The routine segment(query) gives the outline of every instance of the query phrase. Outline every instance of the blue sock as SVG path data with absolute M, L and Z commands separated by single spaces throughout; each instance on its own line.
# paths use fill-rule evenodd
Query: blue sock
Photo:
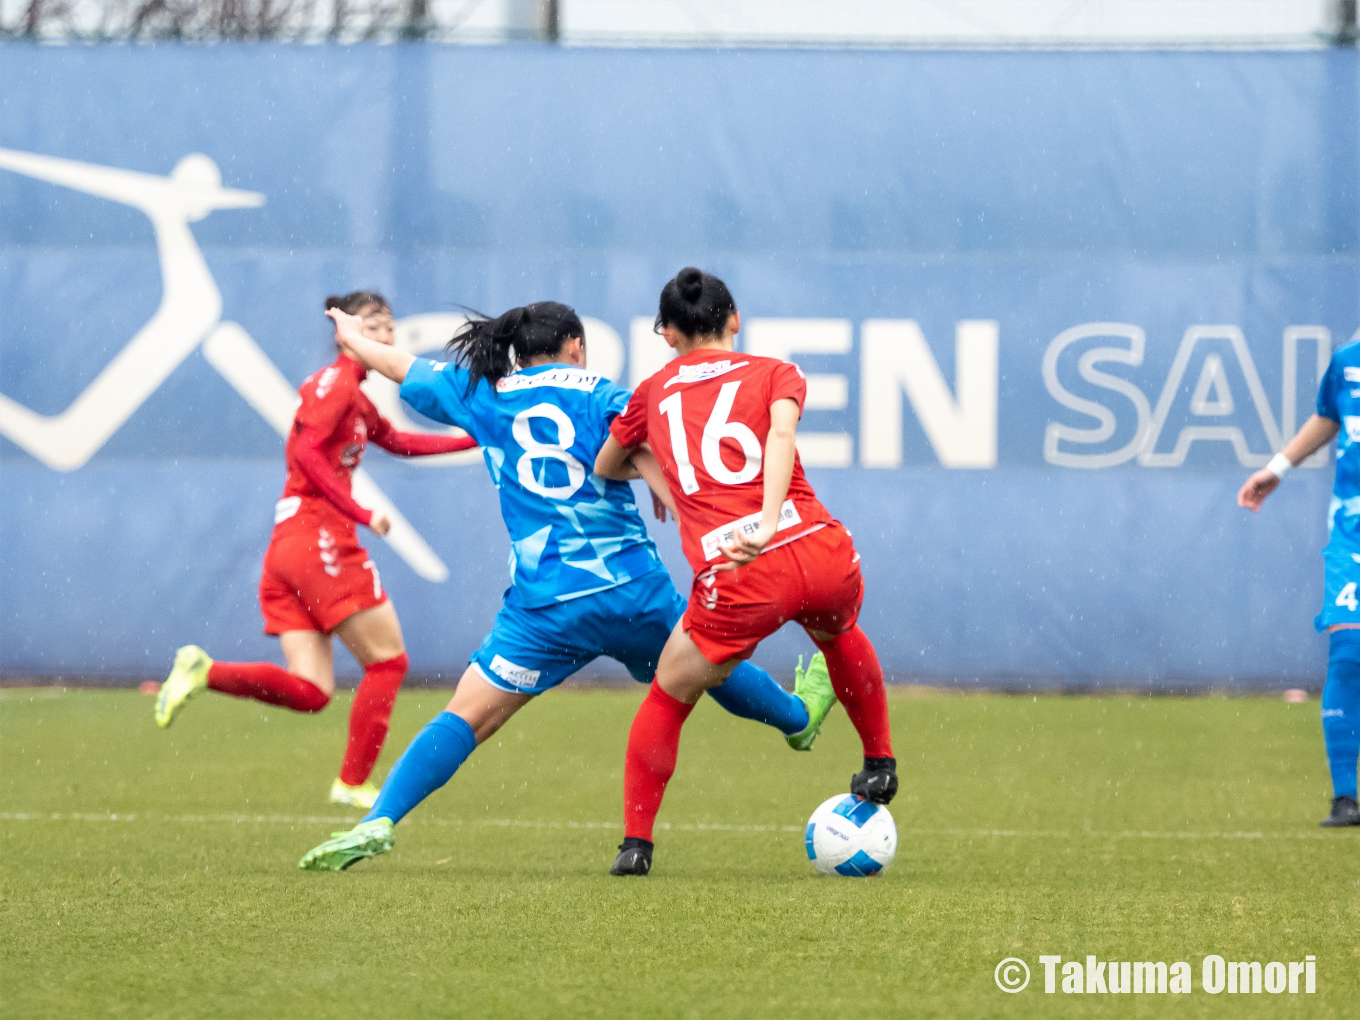
M 1322 698 L 1322 723 L 1335 796 L 1357 797 L 1357 758 L 1360 753 L 1360 630 L 1344 629 L 1331 632 L 1328 672 Z
M 731 714 L 771 725 L 787 735 L 799 733 L 808 726 L 809 718 L 806 707 L 800 699 L 781 688 L 767 672 L 745 660 L 738 666 L 724 683 L 708 691 L 715 701 Z
M 383 817 L 397 823 L 424 799 L 447 783 L 456 771 L 475 749 L 477 744 L 472 728 L 460 717 L 445 711 L 428 723 L 412 741 L 392 768 L 373 807 L 362 821 Z

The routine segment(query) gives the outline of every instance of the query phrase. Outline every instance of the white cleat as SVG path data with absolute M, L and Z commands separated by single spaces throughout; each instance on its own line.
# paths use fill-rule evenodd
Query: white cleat
M 373 783 L 368 781 L 356 786 L 349 786 L 337 778 L 333 782 L 329 796 L 330 803 L 361 808 L 365 810 L 371 809 L 376 801 L 380 791 Z

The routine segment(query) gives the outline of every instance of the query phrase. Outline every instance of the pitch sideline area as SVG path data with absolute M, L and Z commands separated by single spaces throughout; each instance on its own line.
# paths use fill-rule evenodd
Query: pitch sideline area
M 356 816 L 324 802 L 342 748 L 347 698 L 313 718 L 211 696 L 194 703 L 168 733 L 151 723 L 151 700 L 128 691 L 5 691 L 0 694 L 0 884 L 7 937 L 0 944 L 0 1016 L 282 1017 L 381 1012 L 389 1016 L 812 1017 L 841 1012 L 863 1017 L 1350 1016 L 1360 988 L 1360 831 L 1318 831 L 1328 794 L 1316 702 L 1291 706 L 1273 698 L 894 697 L 892 716 L 904 790 L 892 806 L 902 841 L 895 866 L 879 880 L 835 880 L 817 876 L 802 854 L 802 822 L 819 801 L 844 788 L 857 763 L 854 733 L 838 711 L 811 755 L 789 752 L 776 734 L 703 705 L 683 737 L 680 768 L 662 813 L 655 874 L 642 881 L 606 877 L 618 838 L 623 742 L 641 691 L 559 691 L 539 700 L 482 748 L 452 782 L 399 828 L 395 853 L 334 876 L 298 872 L 297 857 Z M 1044 995 L 1040 954 L 1072 959 L 1193 961 L 1195 991 L 1189 996 Z M 1209 995 L 1200 988 L 1199 960 L 1213 952 L 1234 960 L 1317 960 L 1316 995 Z M 380 774 L 448 695 L 422 689 L 401 697 Z M 993 970 L 1006 956 L 1028 961 L 1035 980 L 1015 996 L 998 991 Z

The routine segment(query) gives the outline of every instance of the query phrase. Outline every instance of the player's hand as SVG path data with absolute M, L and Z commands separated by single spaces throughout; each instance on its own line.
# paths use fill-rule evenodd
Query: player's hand
M 369 528 L 379 536 L 384 536 L 390 531 L 391 525 L 391 520 L 382 510 L 374 510 L 369 523 Z
M 654 513 L 656 520 L 664 523 L 667 519 L 667 508 L 665 502 L 654 492 L 651 493 Z
M 777 529 L 772 525 L 763 525 L 751 534 L 737 534 L 730 545 L 720 545 L 720 550 L 729 562 L 713 567 L 715 571 L 731 570 L 754 561 L 774 537 Z
M 1237 499 L 1239 506 L 1246 508 L 1254 512 L 1258 512 L 1265 498 L 1279 486 L 1280 479 L 1275 473 L 1263 468 L 1250 476 L 1239 491 Z
M 336 342 L 345 349 L 346 353 L 351 353 L 352 344 L 355 339 L 363 339 L 363 319 L 356 315 L 349 314 L 338 308 L 332 308 L 325 311 L 325 315 L 333 320 L 335 330 L 334 337 Z

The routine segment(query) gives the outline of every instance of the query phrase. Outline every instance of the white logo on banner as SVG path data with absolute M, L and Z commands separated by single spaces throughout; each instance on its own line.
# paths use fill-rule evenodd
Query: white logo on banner
M 1131 380 L 1097 367 L 1109 364 L 1135 369 L 1143 366 L 1147 339 L 1141 326 L 1117 322 L 1092 322 L 1066 329 L 1051 342 L 1043 358 L 1042 373 L 1047 391 L 1060 405 L 1096 421 L 1094 426 L 1080 427 L 1050 420 L 1045 433 L 1044 458 L 1053 465 L 1080 468 L 1107 468 L 1134 461 L 1145 467 L 1180 467 L 1196 442 L 1226 442 L 1242 467 L 1262 467 L 1298 429 L 1300 382 L 1309 390 L 1323 379 L 1332 353 L 1331 332 L 1324 326 L 1297 325 L 1284 328 L 1281 415 L 1277 422 L 1242 329 L 1235 325 L 1193 325 L 1185 330 L 1154 406 L 1143 388 Z M 1060 378 L 1059 363 L 1069 348 L 1081 352 L 1075 363 L 1076 375 L 1091 387 L 1123 399 L 1110 403 L 1073 393 Z M 1116 449 L 1093 452 L 1118 434 L 1130 438 Z M 1305 462 L 1312 468 L 1329 462 L 1325 449 Z M 1308 374 L 1300 380 L 1300 361 Z M 1109 345 L 1090 346 L 1100 340 Z
M 149 217 L 154 229 L 163 284 L 161 304 L 148 322 L 61 414 L 46 417 L 0 394 L 0 433 L 55 470 L 69 471 L 81 468 L 202 342 L 205 358 L 280 435 L 286 435 L 299 401 L 296 390 L 239 324 L 221 321 L 222 298 L 189 226 L 216 210 L 255 208 L 265 203 L 263 194 L 221 187 L 219 167 L 208 156 L 195 153 L 182 158 L 168 177 L 160 176 L 0 148 L 0 168 L 136 208 Z M 446 566 L 367 474 L 359 469 L 352 477 L 354 499 L 367 508 L 384 511 L 393 523 L 386 540 L 420 577 L 440 583 L 448 578 Z M 376 404 L 389 411 L 395 401 L 395 386 Z

